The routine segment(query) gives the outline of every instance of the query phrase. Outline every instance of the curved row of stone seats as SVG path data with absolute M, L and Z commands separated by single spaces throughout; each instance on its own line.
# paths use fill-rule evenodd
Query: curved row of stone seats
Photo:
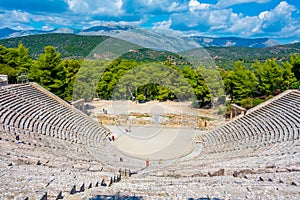
M 35 152 L 40 154 L 45 151 L 49 153 L 49 156 L 54 155 L 58 155 L 57 159 L 61 158 L 64 159 L 79 160 L 83 160 L 87 162 L 93 160 L 99 162 L 99 157 L 101 157 L 101 151 L 98 149 L 96 149 L 99 154 L 95 156 L 88 146 L 86 147 L 76 143 L 71 144 L 67 141 L 63 141 L 57 138 L 49 137 L 42 135 L 34 135 L 32 136 L 24 135 L 19 143 L 12 137 L 10 133 L 5 134 L 5 131 L 4 134 L 2 129 L 1 131 L 1 140 L 11 142 L 9 146 L 13 145 L 23 151 L 26 149 L 36 149 Z M 29 155 L 24 154 L 25 157 Z M 44 149 L 38 149 L 42 147 Z M 31 154 L 31 152 L 28 153 Z
M 28 137 L 30 140 L 26 141 L 28 135 L 24 135 L 22 143 L 17 143 L 13 138 L 6 140 L 1 137 L 9 137 L 12 130 L 7 130 L 5 126 L 1 124 L 0 129 L 1 136 L 0 143 L 0 155 L 1 161 L 0 168 L 2 172 L 1 176 L 0 191 L 0 199 L 4 198 L 9 199 L 24 199 L 27 197 L 34 199 L 41 199 L 42 196 L 46 196 L 51 199 L 56 199 L 57 196 L 65 196 L 71 193 L 72 188 L 76 186 L 72 193 L 83 191 L 91 187 L 98 187 L 102 185 L 108 186 L 112 177 L 114 176 L 116 169 L 110 169 L 99 162 L 99 155 L 95 155 L 91 152 L 89 147 L 84 148 L 82 145 L 75 143 L 71 145 L 66 141 L 62 141 L 58 138 L 48 137 L 44 135 L 35 135 L 43 139 L 35 141 L 37 145 L 32 144 L 33 137 Z M 106 170 L 102 171 L 104 166 Z M 104 180 L 105 184 L 101 184 Z M 102 153 L 98 151 L 96 153 Z
M 15 136 L 10 132 L 17 132 L 21 133 L 19 130 L 13 127 L 7 127 L 2 125 L 0 130 L 1 134 L 1 139 L 15 143 L 20 143 L 20 145 L 28 145 L 33 148 L 37 148 L 42 147 L 47 149 L 52 154 L 57 155 L 61 157 L 67 157 L 71 159 L 96 160 L 102 159 L 102 153 L 104 150 L 97 148 L 92 149 L 88 146 L 83 146 L 77 143 L 71 143 L 67 141 L 61 140 L 57 138 L 36 134 L 20 134 L 20 141 L 18 142 L 16 141 Z
M 190 176 L 185 174 L 180 174 L 180 170 L 173 173 L 169 173 L 165 170 L 156 174 L 151 172 L 151 176 L 139 176 L 133 177 L 128 181 L 119 183 L 110 188 L 109 194 L 115 194 L 119 191 L 126 191 L 126 195 L 139 196 L 146 199 L 224 199 L 283 199 L 297 199 L 299 195 L 297 186 L 293 185 L 288 181 L 284 181 L 283 184 L 272 177 L 275 181 L 259 181 L 258 177 L 260 176 L 267 177 L 268 175 L 264 174 L 254 178 L 249 178 L 245 177 L 241 178 L 236 178 L 231 175 L 203 176 L 196 174 Z M 288 178 L 289 174 L 284 174 L 277 180 Z M 293 175 L 299 176 L 299 172 Z M 99 189 L 95 194 L 100 193 Z
M 9 140 L 15 140 L 15 136 L 19 134 L 21 140 L 27 144 L 40 146 L 42 145 L 46 146 L 48 145 L 54 148 L 60 144 L 65 147 L 70 146 L 76 146 L 70 149 L 64 153 L 74 154 L 72 150 L 76 149 L 82 152 L 83 155 L 88 152 L 88 156 L 99 159 L 105 157 L 105 154 L 112 153 L 107 151 L 105 145 L 106 136 L 109 132 L 106 128 L 99 126 L 99 124 L 92 120 L 82 113 L 73 108 L 65 102 L 61 103 L 58 97 L 54 99 L 41 89 L 42 88 L 36 89 L 36 85 L 32 84 L 10 86 L 6 88 L 1 88 L 0 93 L 1 100 L 0 107 L 0 111 L 1 127 L 9 138 Z M 32 92 L 29 98 L 25 98 L 27 92 Z M 57 138 L 54 143 L 49 142 L 52 138 Z M 40 101 L 36 103 L 36 96 L 39 96 Z M 42 144 L 41 138 L 45 142 Z M 76 145 L 74 144 L 81 144 L 81 146 Z
M 284 172 L 286 172 L 286 176 L 294 181 L 297 181 L 299 177 L 299 167 L 300 145 L 300 140 L 290 141 L 273 144 L 255 149 L 247 149 L 237 150 L 234 152 L 228 152 L 224 151 L 216 153 L 212 153 L 209 151 L 201 151 L 199 155 L 188 158 L 183 158 L 176 163 L 169 166 L 158 169 L 151 169 L 155 171 L 150 174 L 153 178 L 156 173 L 158 177 L 176 177 L 177 180 L 182 180 L 182 177 L 199 177 L 201 183 L 205 183 L 202 177 L 208 177 L 208 172 L 213 172 L 221 169 L 225 169 L 225 176 L 232 176 L 233 171 L 245 171 L 247 175 L 250 174 L 256 174 L 256 176 L 270 176 L 270 174 L 277 174 L 278 177 Z M 292 189 L 294 194 L 298 190 L 296 186 L 291 188 L 291 184 L 288 184 L 286 189 Z M 289 171 L 293 170 L 298 172 L 298 176 L 294 177 L 289 174 Z M 270 187 L 265 185 L 262 189 L 267 189 Z M 156 183 L 157 184 L 161 184 L 161 180 Z M 222 186 L 228 186 L 225 182 Z M 292 194 L 287 194 L 286 199 L 289 195 L 293 196 Z M 251 186 L 248 181 L 247 186 Z M 212 185 L 205 184 L 207 187 Z M 191 182 L 192 186 L 195 183 Z M 212 194 L 213 192 L 208 193 Z
M 298 159 L 296 158 L 300 156 L 300 151 L 299 146 L 300 144 L 298 139 L 297 142 L 293 141 L 289 141 L 282 143 L 271 144 L 267 146 L 263 146 L 258 148 L 250 148 L 238 149 L 233 152 L 227 151 L 212 152 L 211 150 L 202 151 L 200 155 L 192 159 L 185 162 L 187 164 L 188 162 L 190 166 L 209 166 L 210 164 L 214 166 L 224 167 L 228 165 L 228 167 L 233 168 L 234 166 L 249 167 L 263 167 L 271 163 L 277 166 L 277 165 L 284 168 L 293 165 L 297 166 Z
M 0 198 L 11 198 L 24 199 L 28 196 L 34 199 L 39 199 L 43 196 L 54 199 L 98 185 L 111 185 L 111 180 L 115 180 L 112 175 L 115 171 L 119 161 L 119 156 L 106 137 L 110 133 L 107 129 L 101 126 L 96 122 L 54 95 L 49 93 L 39 86 L 33 83 L 28 84 L 8 86 L 0 89 L 0 142 L 5 142 L 13 148 L 2 156 L 1 161 L 6 160 L 6 157 L 13 157 L 9 164 L 6 163 L 2 170 L 8 172 L 1 179 L 0 188 L 4 188 L 0 193 Z M 42 159 L 37 166 L 25 164 L 21 163 L 34 159 Z M 14 180 L 14 176 L 20 180 L 17 184 L 13 185 Z M 76 174 L 71 173 L 75 169 L 81 170 Z M 68 167 L 65 175 L 61 170 Z M 19 142 L 15 139 L 18 134 L 20 138 Z M 2 153 L 2 147 L 6 146 L 1 144 L 0 147 Z M 36 173 L 40 171 L 44 174 Z
M 238 148 L 247 148 L 249 147 L 266 145 L 272 143 L 283 142 L 291 140 L 298 140 L 300 136 L 299 132 L 300 128 L 300 91 L 296 90 L 292 90 L 287 92 L 274 100 L 272 99 L 269 103 L 265 103 L 264 106 L 247 113 L 244 117 L 234 120 L 207 133 L 204 137 L 204 144 L 214 151 L 232 150 Z
M 89 143 L 95 145 L 99 144 L 100 135 L 108 131 L 108 130 L 103 127 L 99 127 L 99 125 L 79 111 L 73 108 L 65 102 L 52 94 L 50 95 L 42 88 L 36 84 L 30 83 L 31 84 L 15 85 L 1 88 L 1 101 L 0 105 L 1 111 L 1 123 L 5 125 L 25 130 L 36 133 L 73 141 L 86 144 Z
M 107 186 L 113 176 L 112 174 L 106 174 L 106 175 L 101 172 L 85 172 L 81 170 L 73 170 L 69 168 L 61 169 L 52 168 L 47 168 L 43 166 L 32 166 L 28 165 L 16 166 L 13 165 L 5 169 L 6 173 L 2 178 L 0 197 L 4 197 L 8 199 L 24 199 L 27 197 L 34 199 L 41 199 L 43 194 L 47 193 L 47 197 L 51 199 L 55 199 L 59 194 L 63 197 L 69 194 L 73 194 L 76 192 L 81 192 L 89 188 L 94 187 Z M 15 179 L 11 179 L 12 175 L 16 175 Z

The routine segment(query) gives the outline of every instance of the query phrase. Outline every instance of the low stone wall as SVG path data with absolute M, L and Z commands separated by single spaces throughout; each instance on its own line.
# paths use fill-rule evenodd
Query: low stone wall
M 97 118 L 101 124 L 106 125 L 114 125 L 118 124 L 118 125 L 122 126 L 130 124 L 138 126 L 144 126 L 159 125 L 169 127 L 180 127 L 197 128 L 201 128 L 208 129 L 212 126 L 214 126 L 214 122 L 212 119 L 199 116 L 180 115 L 174 114 L 170 114 L 154 116 L 152 114 L 146 113 L 131 113 L 127 115 L 123 114 L 119 115 L 103 114 L 99 114 L 93 117 Z

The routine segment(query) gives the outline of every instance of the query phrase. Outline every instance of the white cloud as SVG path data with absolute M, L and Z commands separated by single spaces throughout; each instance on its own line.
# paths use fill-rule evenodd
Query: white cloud
M 123 3 L 122 0 L 66 0 L 67 3 L 70 10 L 74 13 L 88 15 L 90 14 L 95 15 L 102 15 L 117 16 L 123 13 L 122 7 Z
M 237 15 L 239 14 L 233 13 L 231 9 L 208 9 L 204 10 L 196 9 L 196 7 L 191 8 L 193 7 L 190 6 L 191 10 L 188 14 L 182 13 L 184 14 L 180 14 L 172 15 L 171 17 L 173 21 L 175 26 L 182 27 L 183 30 L 186 27 L 191 30 L 192 29 L 198 29 L 198 31 L 203 31 L 201 32 L 212 30 L 210 31 L 220 30 L 224 30 L 228 28 L 234 24 L 239 18 L 241 16 Z
M 45 23 L 45 27 L 47 24 L 55 27 L 55 25 L 66 26 L 71 26 L 73 25 L 75 20 L 79 22 L 76 22 L 79 24 L 81 21 L 79 17 L 75 18 L 71 18 L 67 16 L 60 16 L 52 15 L 48 16 L 42 15 L 31 15 L 32 21 L 37 22 Z
M 279 37 L 300 37 L 300 23 L 299 18 L 295 18 L 294 14 L 300 13 L 295 6 L 289 4 L 285 1 L 280 2 L 275 8 L 262 12 L 256 16 L 245 16 L 241 13 L 236 13 L 231 9 L 209 4 L 203 4 L 196 0 L 191 0 L 189 3 L 189 12 L 171 15 L 172 23 L 171 28 L 183 30 L 197 30 L 200 32 L 205 32 L 206 36 L 217 35 L 230 35 L 246 37 L 270 37 L 274 38 Z M 254 2 L 251 0 L 240 1 L 242 0 L 230 0 L 226 1 L 220 0 L 218 4 L 231 5 L 246 2 Z M 265 0 L 254 1 L 260 3 L 268 2 Z
M 68 10 L 61 13 L 52 12 L 48 14 L 34 13 L 30 13 L 18 10 L 12 10 L 8 11 L 0 8 L 0 27 L 8 27 L 18 29 L 31 29 L 34 25 L 41 29 L 49 29 L 59 26 L 83 28 L 99 25 L 114 24 L 118 25 L 149 26 L 150 22 L 153 26 L 153 30 L 159 30 L 167 33 L 189 35 L 223 36 L 228 35 L 251 37 L 289 37 L 294 40 L 300 37 L 300 29 L 299 10 L 294 6 L 283 0 L 275 7 L 264 11 L 254 16 L 248 16 L 242 13 L 236 13 L 229 7 L 235 5 L 249 3 L 265 3 L 272 0 L 220 0 L 215 4 L 205 3 L 201 0 L 97 0 L 65 0 L 68 6 Z
M 290 5 L 285 1 L 281 1 L 274 9 L 270 11 L 266 11 L 262 12 L 259 14 L 259 18 L 266 21 L 276 21 L 286 19 L 291 19 L 291 16 L 294 11 L 296 11 L 296 9 L 294 6 Z
M 247 16 L 242 18 L 237 19 L 233 25 L 226 30 L 228 32 L 233 34 L 234 33 L 239 34 L 245 36 L 251 36 L 254 34 L 261 33 L 260 25 L 261 23 L 258 17 L 251 17 Z
M 198 2 L 200 1 L 195 0 L 191 0 L 188 5 L 189 5 L 189 8 L 190 12 L 193 12 L 197 10 L 207 10 L 212 7 L 212 4 L 202 3 Z
M 53 15 L 45 16 L 47 15 L 32 14 L 30 13 L 17 10 L 14 10 L 10 11 L 5 11 L 1 14 L 0 15 L 0 20 L 1 22 L 0 27 L 2 28 L 7 27 L 12 28 L 18 30 L 28 30 L 33 29 L 31 21 L 32 22 L 39 22 L 43 25 L 39 28 L 49 30 L 51 25 L 51 28 L 55 27 L 55 25 L 66 26 L 70 26 L 74 23 L 73 22 L 68 16 L 61 17 L 60 15 L 58 16 Z
M 11 11 L 7 11 L 2 14 L 0 14 L 0 18 L 1 22 L 2 23 L 6 21 L 21 22 L 21 23 L 28 22 L 30 21 L 30 17 L 31 18 L 29 13 L 20 11 L 18 10 L 13 10 Z
M 25 25 L 18 25 L 14 27 L 13 26 L 9 28 L 11 28 L 15 30 L 33 30 L 35 29 L 31 26 Z
M 146 20 L 142 19 L 138 21 L 117 21 L 119 22 L 113 21 L 96 20 L 95 20 L 87 22 L 84 22 L 82 23 L 83 27 L 81 28 L 85 29 L 95 26 L 102 26 L 100 25 L 104 26 L 106 25 L 108 26 L 113 25 L 130 26 L 137 27 L 141 25 L 141 24 L 145 22 L 145 21 Z
M 171 2 L 173 3 L 169 6 L 168 11 L 170 12 L 174 12 L 182 10 L 184 8 L 177 2 Z
M 268 35 L 272 37 L 291 37 L 296 35 L 299 36 L 300 25 L 299 20 L 293 18 L 292 13 L 296 11 L 296 8 L 285 1 L 281 1 L 275 8 L 268 11 L 263 11 L 257 16 L 252 16 L 240 17 L 227 31 L 232 33 L 241 34 L 245 36 Z
M 235 5 L 239 4 L 252 3 L 250 2 L 259 3 L 266 3 L 272 1 L 270 0 L 219 0 L 217 4 L 215 5 L 220 8 L 225 8 Z
M 145 8 L 149 8 L 149 10 L 159 9 L 160 10 L 164 12 L 176 12 L 181 11 L 185 9 L 185 5 L 184 7 L 183 4 L 181 4 L 175 1 L 167 0 L 141 0 L 138 2 L 142 4 L 140 5 L 144 5 Z
M 116 22 L 116 21 L 105 22 L 101 25 L 116 25 L 131 26 L 137 26 L 141 25 L 144 21 L 144 19 L 141 19 L 137 21 L 120 21 Z
M 172 20 L 170 19 L 166 21 L 162 21 L 160 22 L 154 23 L 153 29 L 170 29 L 170 28 L 172 24 Z
M 49 30 L 53 30 L 55 28 L 53 27 L 48 24 L 43 26 L 42 25 L 42 30 L 49 31 Z
M 265 18 L 266 15 L 268 15 L 269 11 L 264 11 L 262 12 L 257 16 L 261 19 Z
M 225 9 L 223 10 L 213 10 L 209 13 L 208 18 L 208 23 L 212 26 L 218 26 L 222 25 L 227 26 L 231 26 L 234 21 L 236 20 L 237 16 L 236 14 L 232 13 L 232 10 L 230 9 Z
M 67 5 L 68 3 L 69 9 L 73 12 L 78 13 L 82 12 L 82 13 L 87 11 L 89 8 L 89 6 L 87 2 L 78 0 L 67 0 Z
M 31 14 L 29 14 L 29 13 L 17 10 L 14 10 L 10 11 L 4 11 L 2 14 L 0 11 L 0 22 L 1 20 L 0 28 L 4 28 L 7 27 L 12 28 L 18 30 L 24 30 L 33 29 L 31 25 L 29 23 L 32 18 Z
M 261 21 L 261 29 L 268 31 L 280 31 L 280 30 L 289 26 L 294 26 L 294 25 L 299 23 L 292 18 L 292 13 L 297 9 L 293 6 L 288 4 L 287 2 L 283 1 L 278 4 L 275 8 L 269 11 L 265 11 L 260 13 L 258 17 Z

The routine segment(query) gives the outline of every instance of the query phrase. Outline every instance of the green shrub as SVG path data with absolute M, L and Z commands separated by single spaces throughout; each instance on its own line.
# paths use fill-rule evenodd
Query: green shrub
M 254 107 L 264 102 L 265 101 L 259 98 L 255 98 L 253 101 L 253 105 Z
M 139 94 L 137 97 L 137 99 L 139 102 L 143 102 L 147 99 L 146 98 L 143 94 Z
M 249 109 L 253 107 L 254 103 L 254 102 L 253 98 L 249 97 L 248 98 L 242 99 L 240 102 L 241 106 L 247 109 Z

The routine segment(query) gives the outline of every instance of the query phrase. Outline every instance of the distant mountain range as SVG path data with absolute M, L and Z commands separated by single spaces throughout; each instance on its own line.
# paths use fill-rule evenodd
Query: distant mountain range
M 116 26 L 111 25 L 109 26 L 96 26 L 85 29 L 81 29 L 63 28 L 59 28 L 51 30 L 16 30 L 8 28 L 6 28 L 0 29 L 0 39 L 4 39 L 9 38 L 26 36 L 39 34 L 58 33 L 63 33 L 81 35 L 103 35 L 110 36 L 118 33 L 122 31 L 130 30 L 136 28 L 131 26 L 127 26 L 115 25 Z
M 29 49 L 30 54 L 35 60 L 43 51 L 45 46 L 54 46 L 63 59 L 95 59 L 99 58 L 104 59 L 120 55 L 122 59 L 130 59 L 138 61 L 156 61 L 163 62 L 168 61 L 179 65 L 183 65 L 187 63 L 185 59 L 181 59 L 185 51 L 195 50 L 203 54 L 203 58 L 209 57 L 216 65 L 226 69 L 233 68 L 234 64 L 237 60 L 242 60 L 247 66 L 256 61 L 265 61 L 266 59 L 273 58 L 279 61 L 284 61 L 288 60 L 291 54 L 300 53 L 300 43 L 280 45 L 267 38 L 261 38 L 251 39 L 231 37 L 223 38 L 201 37 L 195 37 L 181 38 L 170 36 L 163 36 L 154 32 L 146 30 L 123 26 L 108 27 L 104 26 L 97 26 L 85 30 L 69 29 L 62 28 L 49 31 L 17 31 L 10 29 L 0 29 L 0 44 L 9 47 L 16 48 L 20 42 Z
M 115 36 L 123 33 L 137 28 L 137 27 L 117 25 L 111 25 L 107 26 L 96 26 L 85 29 L 81 29 L 61 28 L 50 30 L 15 30 L 7 28 L 0 29 L 0 39 L 19 37 L 39 34 L 58 33 L 62 33 L 80 35 L 87 35 L 100 36 L 98 35 L 107 36 Z M 188 37 L 184 37 L 191 39 L 196 42 L 203 47 L 227 47 L 232 46 L 261 48 L 275 46 L 280 44 L 268 38 L 250 38 L 228 37 L 211 37 L 193 36 Z
M 231 37 L 223 37 L 219 38 L 209 37 L 203 37 L 196 36 L 192 37 L 192 39 L 198 42 L 201 46 L 206 47 L 229 47 L 231 46 L 246 47 L 261 48 L 275 46 L 279 45 L 280 44 L 275 41 L 267 38 L 257 38 L 251 39 L 247 38 Z

